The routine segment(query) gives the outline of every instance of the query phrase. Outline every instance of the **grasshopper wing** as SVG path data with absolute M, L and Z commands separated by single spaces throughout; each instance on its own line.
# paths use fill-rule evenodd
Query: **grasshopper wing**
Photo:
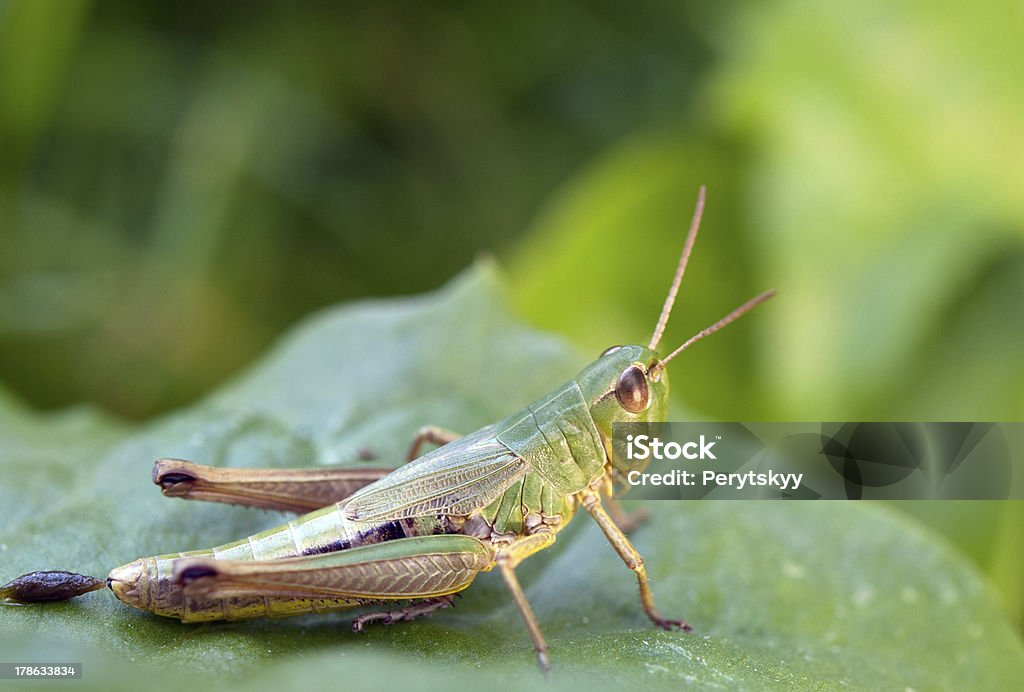
M 495 426 L 489 426 L 437 449 L 405 465 L 376 482 L 358 491 L 340 505 L 347 519 L 362 522 L 376 522 L 441 513 L 463 515 L 486 506 L 495 500 L 513 483 L 527 473 L 527 463 L 495 438 Z
M 461 535 L 434 535 L 402 539 L 319 555 L 267 561 L 235 561 L 198 558 L 183 558 L 175 561 L 174 578 L 184 588 L 186 596 L 200 599 L 266 597 L 320 599 L 328 598 L 387 599 L 429 598 L 454 593 L 467 587 L 479 572 L 493 566 L 493 552 L 478 539 Z

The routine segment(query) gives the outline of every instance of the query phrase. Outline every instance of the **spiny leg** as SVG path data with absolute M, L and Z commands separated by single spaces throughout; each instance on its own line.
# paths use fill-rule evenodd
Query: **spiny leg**
M 421 427 L 417 432 L 407 454 L 407 460 L 411 461 L 415 459 L 419 456 L 419 450 L 426 441 L 437 446 L 442 446 L 460 438 L 461 435 L 440 427 L 433 425 Z
M 546 673 L 550 672 L 550 662 L 548 654 L 548 646 L 530 605 L 518 581 L 513 568 L 506 563 L 498 562 L 501 573 L 526 626 L 533 642 L 539 666 Z
M 530 536 L 500 551 L 496 557 L 498 567 L 526 626 L 533 642 L 539 666 L 545 674 L 550 672 L 550 663 L 547 643 L 529 603 L 514 571 L 515 567 L 528 556 L 551 545 L 555 540 L 555 534 L 548 530 Z
M 389 611 L 377 611 L 361 614 L 352 620 L 352 629 L 356 632 L 362 632 L 367 624 L 380 621 L 384 626 L 400 621 L 410 621 L 429 614 L 436 610 L 451 607 L 454 603 L 455 594 L 450 594 L 413 603 L 403 608 Z
M 658 626 L 668 630 L 676 628 L 688 631 L 692 629 L 684 620 L 666 619 L 659 614 L 654 605 L 653 596 L 642 557 L 629 540 L 604 509 L 598 494 L 588 491 L 579 494 L 581 502 L 597 523 L 612 546 L 626 565 L 636 574 L 643 608 L 650 619 Z
M 339 501 L 391 472 L 391 468 L 244 469 L 205 466 L 178 459 L 160 459 L 155 462 L 152 478 L 165 496 L 185 499 L 217 502 L 299 513 L 305 513 Z

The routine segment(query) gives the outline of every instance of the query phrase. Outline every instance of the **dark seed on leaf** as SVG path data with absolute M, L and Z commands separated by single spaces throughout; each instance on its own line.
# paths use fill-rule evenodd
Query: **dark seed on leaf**
M 34 603 L 66 600 L 102 588 L 106 585 L 105 580 L 66 571 L 39 571 L 23 575 L 0 587 L 0 598 L 21 603 Z

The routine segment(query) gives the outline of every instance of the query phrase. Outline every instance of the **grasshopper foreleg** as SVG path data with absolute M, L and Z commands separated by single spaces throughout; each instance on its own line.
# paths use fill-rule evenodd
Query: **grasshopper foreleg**
M 353 619 L 352 628 L 354 632 L 362 632 L 367 624 L 379 621 L 386 626 L 395 622 L 404 621 L 410 621 L 423 616 L 428 615 L 436 610 L 451 607 L 454 603 L 455 594 L 442 596 L 413 603 L 403 608 L 389 611 L 376 611 L 363 614 Z
M 459 434 L 437 426 L 424 426 L 418 430 L 410 446 L 407 456 L 407 460 L 411 461 L 415 459 L 419 456 L 419 451 L 424 443 L 430 443 L 438 446 L 442 446 L 461 438 Z
M 605 510 L 598 495 L 590 490 L 579 494 L 580 501 L 597 523 L 612 546 L 626 565 L 636 574 L 643 608 L 648 616 L 654 624 L 666 630 L 677 629 L 688 631 L 692 629 L 684 620 L 679 620 L 663 618 L 655 608 L 651 589 L 642 557 L 622 531 Z

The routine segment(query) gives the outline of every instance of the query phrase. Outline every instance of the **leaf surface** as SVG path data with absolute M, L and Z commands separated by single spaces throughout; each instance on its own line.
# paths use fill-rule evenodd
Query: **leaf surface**
M 962 556 L 909 520 L 882 508 L 850 503 L 649 502 L 653 518 L 633 535 L 650 571 L 660 610 L 690 620 L 694 634 L 655 630 L 640 611 L 634 579 L 584 515 L 562 532 L 556 546 L 521 565 L 520 577 L 551 646 L 555 682 L 561 687 L 675 689 L 684 683 L 707 688 L 999 688 L 1024 678 L 1024 649 L 981 578 Z M 520 325 L 507 314 L 494 268 L 480 264 L 432 295 L 396 300 L 363 302 L 325 311 L 298 327 L 250 372 L 192 408 L 133 429 L 83 409 L 41 417 L 0 396 L 0 498 L 5 514 L 0 539 L 4 580 L 36 569 L 66 569 L 98 576 L 137 557 L 223 543 L 282 522 L 284 515 L 162 498 L 149 479 L 152 459 L 169 455 L 224 466 L 303 466 L 398 459 L 417 427 L 429 423 L 467 432 L 497 419 L 564 381 L 585 363 L 563 342 Z M 237 689 L 460 689 L 484 685 L 533 687 L 541 682 L 527 635 L 497 574 L 484 574 L 455 605 L 425 620 L 351 633 L 348 613 L 237 623 L 187 625 L 132 610 L 104 590 L 67 603 L 0 608 L 0 644 L 6 660 L 83 662 L 82 689 L 171 688 L 203 681 Z M 356 461 L 365 448 L 377 453 L 379 460 Z

